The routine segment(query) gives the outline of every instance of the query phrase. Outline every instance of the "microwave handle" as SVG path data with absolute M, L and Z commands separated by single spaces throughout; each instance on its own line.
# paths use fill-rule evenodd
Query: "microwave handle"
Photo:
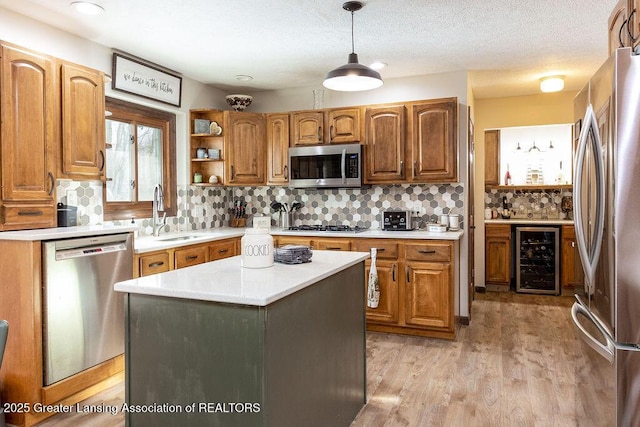
M 341 164 L 341 171 L 342 183 L 345 184 L 346 184 L 346 149 L 342 149 Z

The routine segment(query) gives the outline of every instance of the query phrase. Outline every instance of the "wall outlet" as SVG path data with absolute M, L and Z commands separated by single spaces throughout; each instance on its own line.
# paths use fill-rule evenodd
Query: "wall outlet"
M 70 206 L 78 206 L 78 198 L 77 191 L 75 190 L 67 190 L 66 193 L 67 205 Z

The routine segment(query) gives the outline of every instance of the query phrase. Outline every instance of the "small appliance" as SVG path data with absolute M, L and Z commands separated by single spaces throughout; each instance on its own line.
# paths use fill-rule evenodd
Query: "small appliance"
M 413 229 L 412 222 L 411 211 L 405 210 L 388 210 L 382 212 L 382 219 L 381 224 L 382 230 L 387 231 L 408 231 Z
M 362 148 L 360 144 L 339 144 L 341 145 L 295 147 L 289 148 L 289 167 L 290 173 L 289 186 L 293 188 L 320 188 L 324 187 L 333 188 L 362 187 Z
M 57 223 L 58 227 L 66 227 L 77 226 L 77 207 L 75 206 L 64 205 L 63 203 L 57 203 Z

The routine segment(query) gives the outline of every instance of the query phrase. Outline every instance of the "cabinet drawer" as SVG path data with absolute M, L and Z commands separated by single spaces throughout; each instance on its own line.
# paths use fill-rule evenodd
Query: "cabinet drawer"
M 206 262 L 207 260 L 208 246 L 198 246 L 184 249 L 180 249 L 175 251 L 175 268 L 177 269 L 199 264 Z
M 228 240 L 230 241 L 217 242 L 209 246 L 209 261 L 213 261 L 237 255 L 236 250 L 236 241 L 232 240 Z
M 280 247 L 291 244 L 296 245 L 303 245 L 311 247 L 312 245 L 311 238 L 306 237 L 284 236 L 278 236 L 275 240 L 275 246 Z
M 413 243 L 405 244 L 406 260 L 426 261 L 432 261 L 447 262 L 452 260 L 452 244 L 443 242 L 441 243 L 430 243 L 416 244 Z
M 347 240 L 337 240 L 332 239 L 328 240 L 319 240 L 315 241 L 314 248 L 318 250 L 331 250 L 346 251 L 350 251 L 351 246 L 351 242 Z
M 7 230 L 12 230 L 36 228 L 56 227 L 57 223 L 57 211 L 55 206 L 50 204 L 9 205 L 5 204 L 2 208 L 2 229 Z
M 398 244 L 391 239 L 385 240 L 354 239 L 352 246 L 352 251 L 365 252 L 370 252 L 370 248 L 377 248 L 377 258 L 384 259 L 398 259 Z
M 170 270 L 170 257 L 168 252 L 163 252 L 163 253 L 141 256 L 139 260 L 140 276 L 145 276 L 158 273 L 165 272 Z
M 511 237 L 511 224 L 486 224 L 485 227 L 485 236 L 507 237 Z

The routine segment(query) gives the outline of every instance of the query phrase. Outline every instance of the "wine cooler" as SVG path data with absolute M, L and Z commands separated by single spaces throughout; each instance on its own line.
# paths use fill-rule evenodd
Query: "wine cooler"
M 523 293 L 551 294 L 560 295 L 559 263 L 560 249 L 560 238 L 559 227 L 516 227 L 516 291 Z

